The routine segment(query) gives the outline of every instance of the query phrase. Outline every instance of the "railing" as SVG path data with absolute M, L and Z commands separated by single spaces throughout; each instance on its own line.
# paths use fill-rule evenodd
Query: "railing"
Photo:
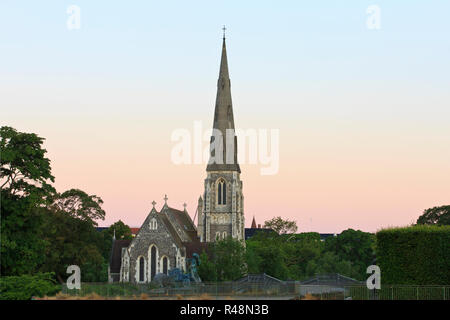
M 360 285 L 316 285 L 302 284 L 297 281 L 285 281 L 281 283 L 249 282 L 220 282 L 193 283 L 186 287 L 179 285 L 167 288 L 157 288 L 150 284 L 112 283 L 82 283 L 80 291 L 75 289 L 70 290 L 63 284 L 62 293 L 70 296 L 87 297 L 95 295 L 105 298 L 139 299 L 144 297 L 150 299 L 154 298 L 177 299 L 189 298 L 200 299 L 222 299 L 233 298 L 238 299 L 249 298 L 256 299 L 260 298 L 271 299 L 297 299 L 334 300 L 450 300 L 450 286 L 409 286 L 401 285 L 391 286 L 385 285 L 379 290 L 369 290 L 366 286 Z

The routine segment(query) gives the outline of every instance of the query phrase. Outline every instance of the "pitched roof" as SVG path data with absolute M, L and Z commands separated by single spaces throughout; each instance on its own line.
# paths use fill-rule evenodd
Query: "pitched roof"
M 175 209 L 167 206 L 160 211 L 168 216 L 170 221 L 176 224 L 174 227 L 175 230 L 179 229 L 185 236 L 186 240 L 194 241 L 197 237 L 197 231 L 195 226 L 192 220 L 187 212 Z
M 113 243 L 112 247 L 112 251 L 110 261 L 110 272 L 113 273 L 120 273 L 121 261 L 122 248 L 124 248 L 128 247 L 131 241 L 132 240 L 114 240 Z
M 157 213 L 165 225 L 177 246 L 181 248 L 183 245 L 182 241 L 178 234 L 171 223 L 166 215 L 161 211 L 160 213 Z

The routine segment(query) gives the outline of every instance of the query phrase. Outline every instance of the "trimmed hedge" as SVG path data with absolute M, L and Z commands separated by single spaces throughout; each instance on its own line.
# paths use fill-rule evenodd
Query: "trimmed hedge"
M 429 285 L 450 285 L 450 226 L 417 225 L 412 227 L 384 229 L 376 233 L 377 247 L 377 264 L 381 270 L 381 283 L 388 284 Z
M 61 290 L 61 286 L 56 283 L 53 273 L 41 273 L 34 275 L 9 276 L 3 277 L 5 276 L 0 277 L 0 300 L 28 300 L 35 296 L 40 297 L 54 295 Z

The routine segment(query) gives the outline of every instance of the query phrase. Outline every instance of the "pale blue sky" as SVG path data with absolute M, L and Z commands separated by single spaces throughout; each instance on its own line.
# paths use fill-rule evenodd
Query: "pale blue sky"
M 61 74 L 112 76 L 155 78 L 170 81 L 175 77 L 191 81 L 203 81 L 217 70 L 218 42 L 223 24 L 227 25 L 234 81 L 243 81 L 243 74 L 252 73 L 254 77 L 245 77 L 246 81 L 277 81 L 282 83 L 322 81 L 365 79 L 389 81 L 418 81 L 422 79 L 437 85 L 448 84 L 450 40 L 450 3 L 444 0 L 438 1 L 272 1 L 101 1 L 73 0 L 35 1 L 3 0 L 0 5 L 0 30 L 1 74 L 47 75 L 56 73 Z M 381 7 L 381 30 L 375 31 L 366 29 L 366 9 L 371 3 Z M 81 30 L 68 31 L 65 24 L 67 19 L 66 9 L 71 3 L 81 7 Z

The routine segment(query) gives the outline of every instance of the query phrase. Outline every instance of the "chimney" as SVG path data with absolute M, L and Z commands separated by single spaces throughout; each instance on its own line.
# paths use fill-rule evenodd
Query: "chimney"
M 261 229 L 261 224 L 258 224 L 258 229 Z

